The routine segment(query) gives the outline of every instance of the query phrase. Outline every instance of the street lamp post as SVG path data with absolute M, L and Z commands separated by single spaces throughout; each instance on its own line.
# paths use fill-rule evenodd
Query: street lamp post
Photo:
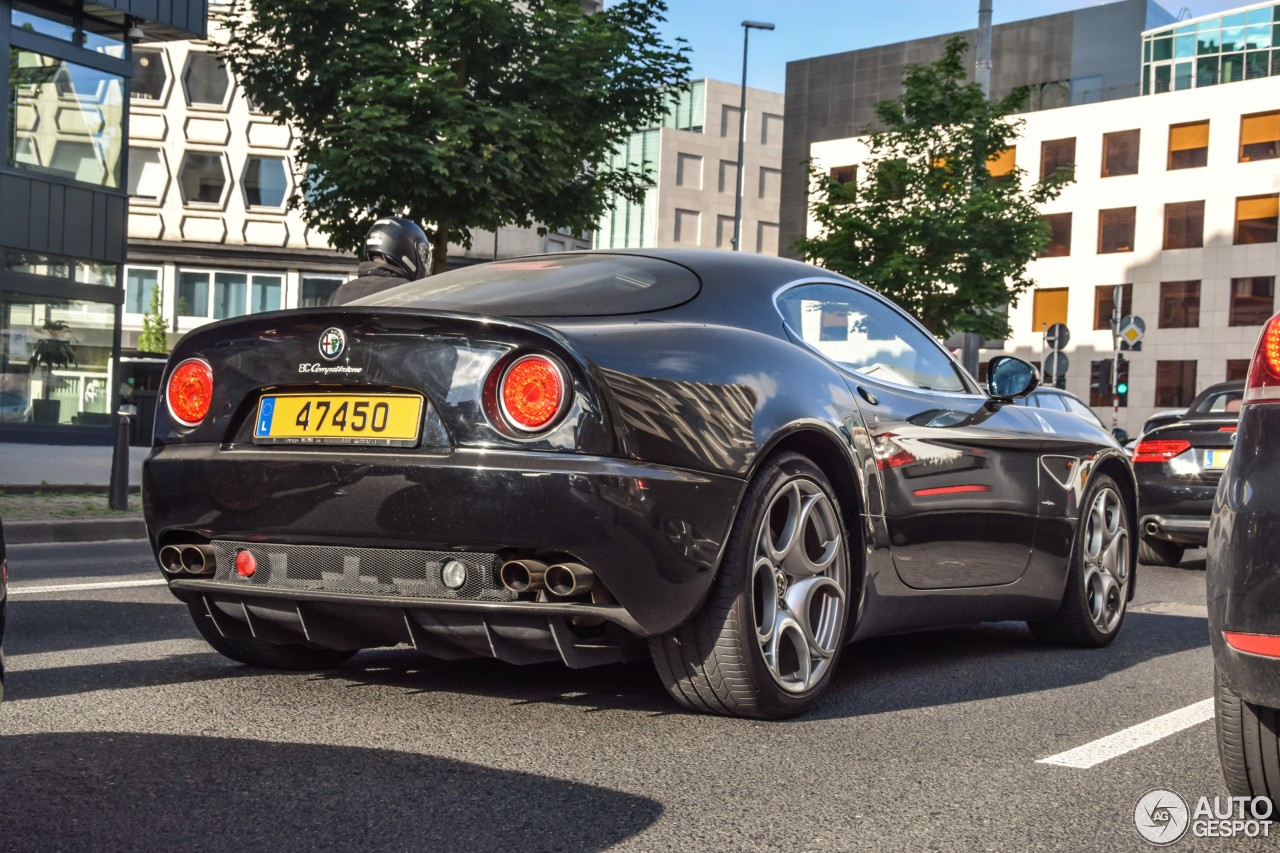
M 745 142 L 745 118 L 747 83 L 747 66 L 749 33 L 751 29 L 772 31 L 776 28 L 773 23 L 745 20 L 740 23 L 744 30 L 743 67 L 740 100 L 737 163 L 738 172 L 736 186 L 734 224 L 732 247 L 734 251 L 740 251 L 742 198 L 745 178 L 744 148 Z

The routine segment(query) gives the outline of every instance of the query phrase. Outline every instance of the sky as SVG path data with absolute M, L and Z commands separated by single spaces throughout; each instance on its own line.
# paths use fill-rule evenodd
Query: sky
M 708 77 L 736 84 L 742 76 L 743 19 L 775 23 L 776 31 L 753 30 L 750 35 L 748 85 L 779 92 L 784 91 L 786 62 L 977 27 L 978 0 L 667 0 L 668 14 L 661 31 L 669 41 L 682 36 L 692 48 L 692 78 Z M 993 20 L 995 24 L 1099 5 L 1098 0 L 993 0 Z M 1185 7 L 1184 17 L 1197 17 L 1251 4 L 1250 0 L 1161 0 L 1161 5 L 1175 16 Z

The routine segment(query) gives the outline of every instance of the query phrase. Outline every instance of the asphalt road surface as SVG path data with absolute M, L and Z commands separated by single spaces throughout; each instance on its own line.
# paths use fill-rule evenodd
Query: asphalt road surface
M 1042 648 L 1020 624 L 1007 623 L 871 641 L 850 648 L 826 698 L 807 717 L 781 724 L 686 714 L 669 700 L 648 663 L 574 672 L 557 665 L 519 668 L 491 662 L 436 662 L 406 649 L 365 652 L 327 674 L 272 673 L 225 661 L 198 639 L 184 608 L 164 590 L 144 542 L 14 546 L 10 550 L 9 682 L 0 713 L 0 851 L 13 850 L 789 850 L 1152 850 L 1134 828 L 1134 804 L 1150 788 L 1170 788 L 1188 799 L 1225 794 L 1205 702 L 1211 695 L 1212 667 L 1204 611 L 1203 552 L 1192 552 L 1181 569 L 1144 568 L 1120 638 L 1107 650 Z M 1190 835 L 1172 849 L 1265 849 L 1276 840 L 1193 839 Z M 1153 721 L 1118 740 L 1108 736 Z

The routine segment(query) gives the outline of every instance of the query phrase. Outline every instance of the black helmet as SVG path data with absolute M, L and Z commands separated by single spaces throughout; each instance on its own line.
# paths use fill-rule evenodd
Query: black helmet
M 426 277 L 429 273 L 430 243 L 422 228 L 411 220 L 397 217 L 379 218 L 369 231 L 365 239 L 365 254 L 368 260 L 373 261 L 379 258 L 402 273 L 408 280 L 413 281 Z

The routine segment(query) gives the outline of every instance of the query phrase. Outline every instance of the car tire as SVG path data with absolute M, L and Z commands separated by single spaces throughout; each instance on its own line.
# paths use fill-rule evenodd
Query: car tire
M 1105 474 L 1094 474 L 1081 505 L 1083 510 L 1077 529 L 1063 599 L 1056 613 L 1047 620 L 1028 622 L 1032 634 L 1040 641 L 1051 644 L 1087 647 L 1101 647 L 1109 644 L 1119 632 L 1124 616 L 1133 575 L 1131 551 L 1132 521 L 1129 510 L 1115 481 Z
M 1186 547 L 1177 543 L 1164 540 L 1141 537 L 1139 544 L 1139 560 L 1142 564 L 1170 567 L 1176 567 L 1181 563 Z
M 1220 763 L 1227 786 L 1232 796 L 1251 797 L 1260 796 L 1268 798 L 1274 806 L 1280 787 L 1280 711 L 1248 702 L 1224 683 L 1219 671 L 1215 668 L 1215 725 Z
M 747 488 L 707 602 L 695 616 L 671 632 L 650 639 L 650 652 L 663 685 L 680 704 L 694 711 L 766 719 L 784 719 L 808 711 L 828 686 L 845 642 L 849 617 L 852 573 L 847 531 L 835 493 L 823 472 L 808 457 L 784 452 L 766 462 Z
M 208 614 L 203 601 L 189 602 L 188 607 L 196 627 L 203 638 L 213 649 L 229 659 L 251 666 L 287 670 L 312 671 L 334 669 L 355 654 L 355 650 L 336 650 L 300 644 L 282 644 L 253 639 L 229 638 L 222 635 Z

